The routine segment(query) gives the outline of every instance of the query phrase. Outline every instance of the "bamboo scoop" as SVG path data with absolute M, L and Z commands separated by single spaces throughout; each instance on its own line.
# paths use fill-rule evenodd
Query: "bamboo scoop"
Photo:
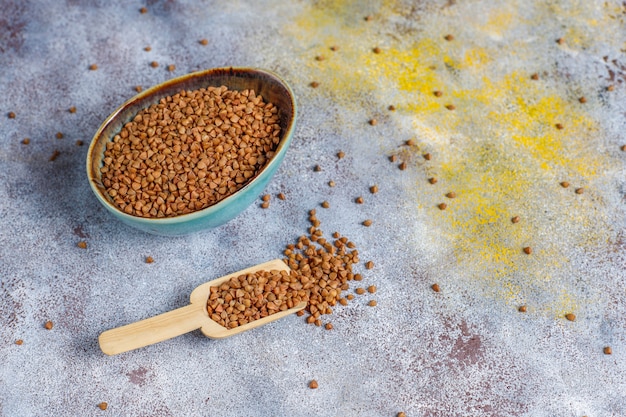
M 206 307 L 210 292 L 210 287 L 219 285 L 234 277 L 258 271 L 281 270 L 290 271 L 289 267 L 280 259 L 277 259 L 242 270 L 202 284 L 194 289 L 190 296 L 191 303 L 187 306 L 130 324 L 103 332 L 98 339 L 102 351 L 108 355 L 114 355 L 163 341 L 200 328 L 205 336 L 216 339 L 225 338 L 269 323 L 301 310 L 308 304 L 304 301 L 290 309 L 282 311 L 231 329 L 226 328 L 218 324 L 209 317 Z

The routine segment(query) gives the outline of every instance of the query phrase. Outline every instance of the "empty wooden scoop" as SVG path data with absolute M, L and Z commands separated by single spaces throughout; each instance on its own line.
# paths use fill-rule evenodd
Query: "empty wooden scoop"
M 277 259 L 242 270 L 205 283 L 195 288 L 190 296 L 191 303 L 184 307 L 127 325 L 103 332 L 98 339 L 102 351 L 108 355 L 114 355 L 163 341 L 200 328 L 202 333 L 208 337 L 216 339 L 228 337 L 269 323 L 301 310 L 308 304 L 304 301 L 290 309 L 282 311 L 231 329 L 224 328 L 210 318 L 207 311 L 207 304 L 211 286 L 218 286 L 236 276 L 260 271 L 281 270 L 290 271 L 290 268 L 281 260 Z

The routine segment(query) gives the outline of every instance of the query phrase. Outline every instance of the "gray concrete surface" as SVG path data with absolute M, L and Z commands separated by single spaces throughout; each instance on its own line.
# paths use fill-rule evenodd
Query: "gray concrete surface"
M 409 416 L 626 416 L 625 223 L 624 213 L 626 121 L 626 10 L 621 1 L 277 1 L 4 1 L 0 4 L 0 416 L 394 416 L 402 410 Z M 257 203 L 224 227 L 180 238 L 157 237 L 135 231 L 114 220 L 96 201 L 86 181 L 84 158 L 90 138 L 105 117 L 133 94 L 135 85 L 146 87 L 194 70 L 230 65 L 267 68 L 283 76 L 296 92 L 300 113 L 293 145 L 267 192 L 287 196 L 264 211 Z M 236 337 L 215 342 L 195 332 L 143 349 L 108 358 L 97 348 L 100 332 L 185 305 L 193 288 L 213 278 L 280 256 L 285 245 L 307 231 L 307 211 L 316 207 L 326 235 L 338 230 L 358 244 L 364 285 L 376 284 L 378 292 L 334 309 L 331 331 L 309 325 L 294 316 Z M 373 196 L 367 189 L 375 183 L 381 190 Z M 376 264 L 369 272 L 362 264 L 369 259 Z M 313 378 L 320 382 L 317 390 L 307 388 Z M 318 208 L 323 199 L 330 201 L 330 209 Z M 573 323 L 563 318 L 568 312 L 577 315 Z M 369 217 L 375 222 L 368 228 L 360 224 Z M 96 406 L 107 401 L 106 412 Z

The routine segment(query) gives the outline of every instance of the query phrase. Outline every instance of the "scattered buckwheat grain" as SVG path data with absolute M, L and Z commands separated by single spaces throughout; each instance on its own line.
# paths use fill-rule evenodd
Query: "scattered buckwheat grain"
M 285 261 L 297 276 L 297 280 L 302 284 L 302 289 L 306 291 L 309 296 L 306 310 L 310 315 L 305 322 L 321 326 L 320 316 L 332 313 L 332 307 L 341 302 L 341 293 L 349 288 L 349 281 L 357 279 L 357 274 L 352 273 L 352 265 L 359 262 L 357 250 L 347 250 L 355 247 L 346 237 L 342 237 L 338 232 L 333 233 L 333 243 L 323 238 L 323 232 L 318 228 L 320 223 L 316 216 L 316 209 L 309 210 L 309 220 L 312 226 L 309 230 L 309 236 L 300 236 L 296 244 L 287 245 L 284 251 Z M 346 302 L 351 297 L 345 296 Z

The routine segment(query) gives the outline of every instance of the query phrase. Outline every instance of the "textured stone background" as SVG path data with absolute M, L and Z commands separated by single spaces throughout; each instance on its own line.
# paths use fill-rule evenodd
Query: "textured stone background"
M 626 2 L 556 0 L 342 1 L 18 1 L 0 0 L 0 416 L 185 416 L 394 416 L 402 410 L 409 416 L 626 416 L 626 258 L 624 198 L 626 145 Z M 230 65 L 267 68 L 280 74 L 293 86 L 301 112 L 292 148 L 266 192 L 287 194 L 285 202 L 274 198 L 268 211 L 255 204 L 224 227 L 180 238 L 154 237 L 128 228 L 110 217 L 92 195 L 84 173 L 87 144 L 103 119 L 133 94 L 135 85 L 146 87 L 194 70 Z M 358 244 L 365 285 L 376 284 L 378 292 L 334 309 L 332 331 L 308 325 L 295 316 L 230 339 L 213 341 L 196 332 L 133 352 L 107 358 L 98 348 L 97 337 L 103 331 L 185 305 L 193 288 L 207 280 L 280 256 L 283 248 L 307 230 L 307 211 L 316 208 L 327 236 L 337 230 Z M 317 391 L 306 387 L 311 378 L 320 382 Z M 569 311 L 577 315 L 575 323 L 562 318 Z M 372 196 L 367 189 L 377 183 L 381 191 Z M 370 272 L 362 264 L 369 259 L 376 265 Z M 43 328 L 47 319 L 55 322 L 52 331 Z M 106 412 L 96 408 L 104 400 L 110 405 Z M 375 221 L 370 228 L 360 225 L 368 217 Z M 534 248 L 530 257 L 521 251 L 526 245 Z M 322 200 L 330 201 L 330 209 L 318 208 Z M 604 346 L 612 346 L 613 355 L 602 354 Z M 362 194 L 366 204 L 353 203 Z M 455 190 L 455 200 L 443 195 Z M 445 212 L 435 206 L 445 200 Z M 87 250 L 75 246 L 84 239 Z M 429 288 L 436 281 L 440 294 Z

